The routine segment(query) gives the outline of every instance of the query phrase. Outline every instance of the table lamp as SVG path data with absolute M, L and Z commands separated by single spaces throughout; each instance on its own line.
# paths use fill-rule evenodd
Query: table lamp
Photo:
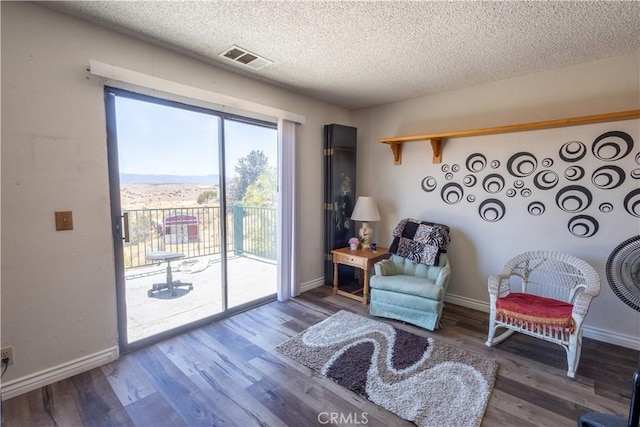
M 362 226 L 359 231 L 359 235 L 362 242 L 362 249 L 369 249 L 372 239 L 373 231 L 367 222 L 380 221 L 380 216 L 374 197 L 360 196 L 357 200 L 356 204 L 351 215 L 351 219 L 355 221 L 363 221 Z

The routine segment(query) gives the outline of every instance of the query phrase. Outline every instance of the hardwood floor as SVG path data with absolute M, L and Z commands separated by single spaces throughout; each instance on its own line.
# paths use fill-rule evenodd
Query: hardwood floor
M 362 414 L 366 413 L 367 426 L 413 426 L 305 367 L 277 353 L 274 346 L 343 308 L 367 316 L 367 307 L 355 301 L 330 295 L 330 288 L 323 286 L 284 303 L 274 302 L 124 356 L 110 364 L 3 402 L 4 427 L 29 426 L 287 426 L 320 426 L 318 414 L 337 412 L 351 417 L 352 424 L 363 424 Z M 637 367 L 639 355 L 637 351 L 584 339 L 582 357 L 575 381 L 566 377 L 566 358 L 563 348 L 526 336 L 515 335 L 495 348 L 486 348 L 487 313 L 447 304 L 443 318 L 443 328 L 433 333 L 413 326 L 391 321 L 394 326 L 455 345 L 476 353 L 495 358 L 499 364 L 498 375 L 482 426 L 575 426 L 577 418 L 583 413 L 593 411 L 615 414 L 627 419 L 632 377 Z

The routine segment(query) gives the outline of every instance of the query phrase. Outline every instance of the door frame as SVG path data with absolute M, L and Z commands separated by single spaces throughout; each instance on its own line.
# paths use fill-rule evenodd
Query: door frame
M 227 298 L 228 279 L 227 274 L 227 230 L 226 219 L 220 222 L 221 246 L 221 272 L 221 279 L 223 308 L 221 312 L 130 343 L 127 339 L 127 311 L 122 214 L 116 116 L 115 101 L 116 95 L 157 104 L 215 116 L 220 118 L 218 141 L 219 164 L 220 212 L 226 212 L 226 182 L 224 124 L 228 120 L 266 127 L 278 130 L 277 123 L 242 116 L 140 93 L 105 85 L 104 92 L 106 123 L 106 140 L 108 164 L 109 186 L 115 273 L 118 340 L 120 354 L 137 350 L 166 339 L 189 331 L 193 329 L 276 300 L 276 294 L 271 295 L 229 308 Z M 277 264 L 281 263 L 279 251 Z M 282 173 L 278 164 L 278 176 Z M 278 203 L 278 212 L 283 209 Z M 281 224 L 275 224 L 279 228 Z

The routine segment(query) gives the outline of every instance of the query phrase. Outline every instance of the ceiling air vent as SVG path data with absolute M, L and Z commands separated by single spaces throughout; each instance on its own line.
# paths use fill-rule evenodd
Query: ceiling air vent
M 261 69 L 269 65 L 273 64 L 273 62 L 265 58 L 250 52 L 237 46 L 235 44 L 218 55 L 222 57 L 241 65 L 249 67 L 255 70 Z

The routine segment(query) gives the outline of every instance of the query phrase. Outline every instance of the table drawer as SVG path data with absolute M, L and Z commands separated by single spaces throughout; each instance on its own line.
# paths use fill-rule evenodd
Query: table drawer
M 334 263 L 338 263 L 348 265 L 355 267 L 362 268 L 362 269 L 366 268 L 366 259 L 360 257 L 354 256 L 347 254 L 335 254 L 333 259 Z

